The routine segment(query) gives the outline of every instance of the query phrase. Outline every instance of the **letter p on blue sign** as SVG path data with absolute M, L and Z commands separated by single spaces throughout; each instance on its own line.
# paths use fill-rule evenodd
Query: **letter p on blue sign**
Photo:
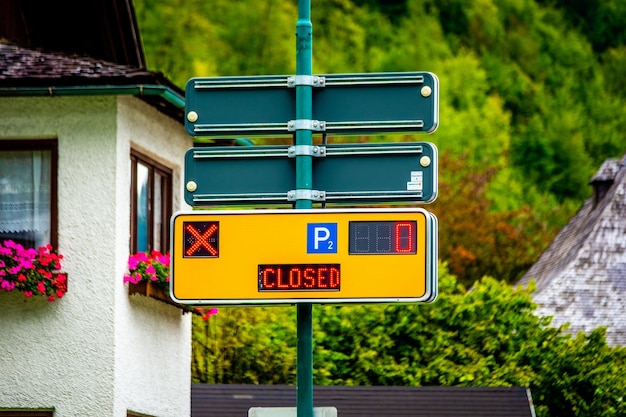
M 307 253 L 337 253 L 337 223 L 309 223 L 307 226 Z

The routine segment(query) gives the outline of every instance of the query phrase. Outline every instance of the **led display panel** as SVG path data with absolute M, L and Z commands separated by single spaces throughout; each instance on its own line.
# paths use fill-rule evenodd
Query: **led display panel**
M 170 292 L 173 299 L 181 304 L 196 305 L 291 304 L 301 302 L 328 303 L 405 302 L 432 302 L 437 294 L 437 222 L 434 215 L 420 208 L 386 208 L 378 209 L 241 210 L 204 210 L 176 213 L 171 220 L 172 239 Z

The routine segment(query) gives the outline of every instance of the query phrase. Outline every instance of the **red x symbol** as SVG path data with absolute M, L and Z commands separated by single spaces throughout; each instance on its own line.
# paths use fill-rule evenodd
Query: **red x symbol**
M 185 230 L 190 236 L 194 240 L 192 244 L 186 248 L 185 255 L 187 256 L 191 256 L 204 249 L 212 256 L 217 256 L 218 251 L 209 240 L 217 231 L 218 229 L 217 223 L 210 223 L 210 226 L 203 232 L 197 229 L 191 224 L 185 224 Z M 216 237 L 212 241 L 217 242 Z M 206 223 L 202 224 L 206 226 Z

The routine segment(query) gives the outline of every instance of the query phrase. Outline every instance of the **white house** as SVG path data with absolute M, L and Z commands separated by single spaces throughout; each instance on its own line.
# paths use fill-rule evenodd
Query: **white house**
M 31 247 L 51 243 L 64 257 L 61 268 L 68 276 L 68 290 L 64 297 L 51 303 L 41 296 L 26 297 L 21 292 L 0 292 L 0 416 L 48 416 L 61 417 L 110 416 L 190 416 L 191 315 L 178 308 L 146 296 L 132 295 L 123 280 L 129 253 L 152 249 L 168 251 L 168 219 L 172 212 L 184 208 L 182 180 L 185 151 L 194 145 L 182 126 L 183 93 L 159 74 L 146 71 L 131 2 L 123 0 L 79 2 L 90 11 L 81 18 L 93 22 L 93 34 L 85 24 L 74 38 L 61 38 L 58 32 L 71 23 L 57 5 L 3 2 L 0 8 L 0 71 L 0 242 L 10 239 Z M 60 29 L 45 37 L 35 24 L 45 21 Z M 103 24 L 118 30 L 102 31 Z

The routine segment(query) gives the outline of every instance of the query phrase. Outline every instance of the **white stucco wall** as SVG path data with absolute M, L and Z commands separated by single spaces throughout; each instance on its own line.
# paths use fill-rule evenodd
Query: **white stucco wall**
M 146 297 L 133 296 L 131 300 L 121 279 L 126 268 L 129 243 L 129 156 L 131 142 L 175 171 L 176 210 L 182 198 L 181 173 L 184 152 L 192 143 L 180 125 L 134 97 L 92 97 L 0 98 L 0 139 L 57 138 L 59 151 L 58 200 L 59 251 L 65 256 L 63 268 L 68 274 L 68 292 L 62 300 L 52 303 L 40 299 L 26 302 L 22 294 L 0 293 L 0 407 L 54 408 L 56 417 L 112 416 L 123 417 L 128 409 L 156 416 L 190 416 L 190 314 L 184 315 L 176 308 Z

